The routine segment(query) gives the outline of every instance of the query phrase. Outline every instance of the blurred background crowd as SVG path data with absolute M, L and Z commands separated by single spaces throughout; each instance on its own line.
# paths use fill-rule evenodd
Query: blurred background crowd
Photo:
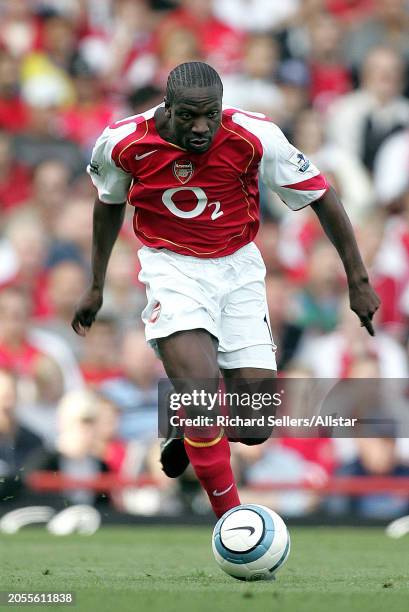
M 86 338 L 76 336 L 70 326 L 74 308 L 88 283 L 94 192 L 85 170 L 94 141 L 108 123 L 145 110 L 161 102 L 168 72 L 182 61 L 203 60 L 214 66 L 223 77 L 225 104 L 267 114 L 320 169 L 338 191 L 353 222 L 361 251 L 383 305 L 376 317 L 377 336 L 371 339 L 348 308 L 347 289 L 339 258 L 308 209 L 293 214 L 260 184 L 263 221 L 257 241 L 266 262 L 270 315 L 281 376 L 313 377 L 407 378 L 409 325 L 409 6 L 408 0 L 19 0 L 0 0 L 0 499 L 0 509 L 23 494 L 25 473 L 42 468 L 86 478 L 106 471 L 124 476 L 150 475 L 158 483 L 100 496 L 114 508 L 136 514 L 204 513 L 208 508 L 190 472 L 178 483 L 166 479 L 159 470 L 157 430 L 157 380 L 164 375 L 160 363 L 145 342 L 140 316 L 146 296 L 138 280 L 137 242 L 132 231 L 131 209 L 110 262 L 103 310 Z M 302 439 L 281 438 L 250 448 L 233 445 L 233 460 L 245 500 L 256 499 L 249 487 L 260 482 L 309 478 L 316 481 L 334 474 L 408 475 L 408 443 L 393 430 L 389 439 L 374 438 L 364 440 Z M 265 502 L 285 514 L 305 514 L 320 506 L 333 513 L 352 512 L 371 517 L 395 516 L 408 511 L 409 497 L 377 495 L 321 500 L 311 494 L 296 492 L 283 495 L 262 494 Z M 75 491 L 65 495 L 72 503 L 96 501 L 92 491 Z

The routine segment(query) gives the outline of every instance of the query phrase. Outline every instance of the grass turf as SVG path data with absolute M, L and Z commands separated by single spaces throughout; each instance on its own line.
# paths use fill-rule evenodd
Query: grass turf
M 291 530 L 292 550 L 288 562 L 278 574 L 275 583 L 243 583 L 230 578 L 218 569 L 213 559 L 210 544 L 211 528 L 135 527 L 102 528 L 92 537 L 73 536 L 58 538 L 49 535 L 42 529 L 26 529 L 14 536 L 0 536 L 0 591 L 38 592 L 43 591 L 73 591 L 76 595 L 76 606 L 38 606 L 34 609 L 115 612 L 129 611 L 154 612 L 264 612 L 268 611 L 291 612 L 373 612 L 377 611 L 402 612 L 408 610 L 409 588 L 409 548 L 407 539 L 389 540 L 380 529 L 296 528 Z M 0 606 L 3 611 L 12 607 Z

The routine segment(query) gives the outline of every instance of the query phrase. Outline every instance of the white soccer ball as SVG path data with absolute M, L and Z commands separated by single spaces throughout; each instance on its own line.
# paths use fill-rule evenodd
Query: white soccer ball
M 272 510 L 264 506 L 253 504 L 248 504 L 235 507 L 224 514 L 218 521 L 213 532 L 212 547 L 216 561 L 223 571 L 235 578 L 248 581 L 263 580 L 271 580 L 280 567 L 286 562 L 290 551 L 290 538 L 288 530 L 282 518 Z

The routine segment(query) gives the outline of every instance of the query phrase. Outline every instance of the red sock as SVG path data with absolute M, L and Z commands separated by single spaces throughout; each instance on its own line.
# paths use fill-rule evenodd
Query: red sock
M 218 518 L 222 516 L 228 510 L 240 504 L 236 483 L 233 474 L 230 463 L 230 449 L 227 437 L 219 437 L 212 440 L 193 438 L 185 438 L 185 448 L 190 461 L 201 484 L 207 493 L 214 512 Z

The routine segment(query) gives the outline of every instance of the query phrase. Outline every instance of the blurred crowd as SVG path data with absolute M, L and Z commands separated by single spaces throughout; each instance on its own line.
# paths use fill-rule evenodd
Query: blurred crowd
M 0 0 L 0 498 L 7 501 L 21 494 L 26 471 L 45 469 L 85 477 L 107 471 L 131 478 L 143 474 L 156 479 L 158 485 L 126 489 L 110 496 L 109 504 L 135 514 L 177 513 L 187 509 L 201 513 L 206 506 L 190 473 L 178 484 L 164 478 L 159 468 L 157 430 L 157 382 L 163 375 L 162 365 L 145 342 L 140 317 L 146 296 L 138 280 L 137 242 L 132 231 L 132 210 L 128 214 L 109 266 L 103 310 L 86 338 L 76 336 L 70 326 L 74 308 L 88 283 L 94 192 L 85 171 L 94 141 L 108 123 L 145 110 L 161 102 L 168 72 L 180 62 L 203 59 L 215 67 L 223 77 L 225 104 L 267 114 L 320 169 L 338 191 L 354 225 L 360 249 L 382 303 L 375 320 L 377 335 L 371 339 L 348 308 L 347 288 L 340 260 L 308 208 L 293 214 L 260 184 L 262 224 L 257 241 L 266 263 L 270 315 L 281 376 L 315 377 L 408 378 L 409 296 L 409 0 L 143 0 Z M 250 449 L 233 444 L 233 459 L 245 499 L 255 499 L 248 487 L 262 480 L 320 479 L 336 473 L 408 475 L 408 446 L 396 430 L 391 437 L 351 441 L 275 439 Z M 375 495 L 329 500 L 328 512 L 354 511 L 367 516 L 395 516 L 409 510 L 409 498 Z M 275 497 L 269 504 L 286 513 L 310 512 L 321 502 L 312 495 L 299 492 Z M 72 502 L 96 497 L 86 491 L 73 491 Z

